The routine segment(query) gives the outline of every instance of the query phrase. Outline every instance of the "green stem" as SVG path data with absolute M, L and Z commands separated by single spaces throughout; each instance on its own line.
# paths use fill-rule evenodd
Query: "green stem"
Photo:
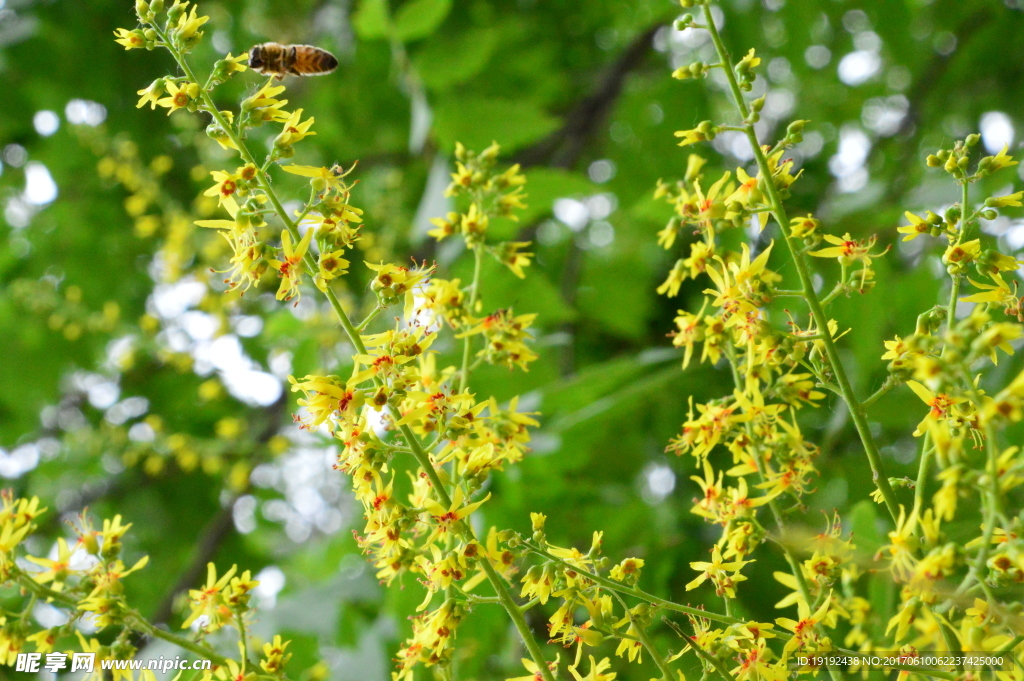
M 248 641 L 242 612 L 238 612 L 236 618 L 236 625 L 239 631 L 239 639 L 241 658 L 241 671 L 244 677 L 248 662 Z
M 931 473 L 931 466 L 935 449 L 931 446 L 930 437 L 930 432 L 926 431 L 923 437 L 921 455 L 918 476 L 915 484 L 914 513 L 919 519 L 924 503 L 925 488 Z M 921 527 L 920 522 L 917 527 Z
M 478 298 L 479 284 L 479 279 L 482 267 L 482 244 L 478 244 L 472 247 L 474 254 L 474 272 L 470 292 L 470 297 L 468 307 L 470 315 L 475 314 L 475 309 Z M 470 372 L 470 363 L 472 340 L 472 336 L 466 335 L 464 342 L 462 364 L 459 386 L 459 393 L 464 393 L 467 389 Z
M 952 277 L 952 282 L 950 298 L 947 307 L 947 331 L 951 330 L 955 324 L 958 299 L 961 284 L 962 276 L 955 273 Z M 969 182 L 965 178 L 962 183 L 961 200 L 961 222 L 956 245 L 960 244 L 964 239 L 968 226 L 967 206 L 969 197 Z
M 613 592 L 613 594 L 623 608 L 637 637 L 661 671 L 663 676 L 663 681 L 673 681 L 673 674 L 667 663 L 655 647 L 653 643 L 643 627 L 638 623 L 633 614 L 625 602 L 618 593 Z
M 749 111 L 733 70 L 728 52 L 714 23 L 710 5 L 705 3 L 702 7 L 708 30 L 723 66 L 735 104 L 744 121 L 744 128 L 762 176 L 772 212 L 790 251 L 812 316 L 820 332 L 825 336 L 822 340 L 838 384 L 864 447 L 873 475 L 873 479 L 894 522 L 898 519 L 899 511 L 896 496 L 884 472 L 881 456 L 870 430 L 866 417 L 857 399 L 841 361 L 838 350 L 829 332 L 828 319 L 815 292 L 809 268 L 800 249 L 793 242 L 788 231 L 789 222 L 781 197 L 773 180 L 771 168 L 758 140 L 753 124 L 749 122 Z
M 720 660 L 713 656 L 705 650 L 696 642 L 695 637 L 685 637 L 688 646 L 693 649 L 695 653 L 720 675 L 724 681 L 730 681 L 733 677 L 729 672 L 722 664 Z M 666 622 L 671 624 L 671 621 L 664 618 Z M 680 635 L 683 634 L 679 631 Z
M 889 392 L 893 388 L 898 384 L 894 381 L 886 380 L 880 388 L 867 398 L 861 402 L 861 407 L 865 409 Z

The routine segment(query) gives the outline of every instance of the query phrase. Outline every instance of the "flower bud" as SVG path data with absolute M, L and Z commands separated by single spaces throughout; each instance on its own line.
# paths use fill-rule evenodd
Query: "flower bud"
M 930 167 L 934 168 L 942 165 L 942 160 L 938 156 L 934 155 L 928 155 L 926 159 L 926 164 Z
M 989 220 L 995 220 L 998 216 L 998 212 L 992 208 L 982 211 L 981 215 L 984 219 Z
M 980 135 L 976 133 L 968 135 L 965 140 L 965 146 L 968 148 L 975 147 L 980 140 Z
M 157 14 L 163 11 L 165 6 L 164 0 L 152 0 L 149 4 L 150 11 Z
M 151 11 L 149 3 L 145 0 L 136 0 L 135 6 L 135 10 L 140 19 L 145 21 L 149 15 Z
M 694 22 L 694 17 L 690 14 L 685 14 L 674 22 L 674 27 L 676 31 L 681 31 L 691 26 Z
M 179 1 L 176 1 L 174 5 L 168 10 L 168 25 L 176 24 L 186 10 L 186 6 Z

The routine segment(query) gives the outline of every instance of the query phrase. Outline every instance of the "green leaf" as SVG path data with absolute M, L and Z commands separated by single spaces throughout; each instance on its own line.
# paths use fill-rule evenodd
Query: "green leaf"
M 493 54 L 496 43 L 496 31 L 491 27 L 473 29 L 457 35 L 437 35 L 427 42 L 415 57 L 417 69 L 424 83 L 432 89 L 442 89 L 468 81 L 478 74 L 487 64 Z
M 460 96 L 442 100 L 436 108 L 435 130 L 439 141 L 444 148 L 453 149 L 457 141 L 461 141 L 469 149 L 483 149 L 493 141 L 499 141 L 505 154 L 540 139 L 556 128 L 558 121 L 532 101 L 492 98 L 475 98 Z
M 386 0 L 362 0 L 358 9 L 355 13 L 352 22 L 357 35 L 364 39 L 375 39 L 388 37 L 390 21 Z
M 451 0 L 412 0 L 401 7 L 397 14 L 395 21 L 395 32 L 397 37 L 404 42 L 416 40 L 430 35 L 446 18 L 451 8 Z

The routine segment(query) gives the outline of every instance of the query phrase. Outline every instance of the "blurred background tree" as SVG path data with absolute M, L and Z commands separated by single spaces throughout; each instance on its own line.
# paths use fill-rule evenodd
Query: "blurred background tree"
M 382 681 L 420 592 L 379 589 L 350 536 L 360 514 L 333 464 L 332 444 L 295 428 L 286 376 L 318 370 L 345 373 L 345 341 L 311 295 L 292 308 L 273 301 L 274 280 L 227 304 L 213 264 L 223 262 L 224 245 L 216 234 L 190 226 L 216 207 L 202 192 L 227 155 L 187 116 L 135 111 L 135 92 L 168 69 L 166 53 L 126 54 L 112 39 L 112 30 L 132 22 L 132 3 L 112 0 L 0 0 L 0 348 L 0 474 L 19 495 L 39 494 L 54 513 L 44 535 L 67 535 L 61 521 L 88 508 L 135 523 L 132 540 L 153 562 L 128 585 L 142 610 L 176 627 L 182 590 L 199 582 L 209 559 L 259 572 L 260 627 L 293 637 L 294 671 L 324 661 L 318 672 L 339 680 Z M 691 394 L 697 401 L 730 390 L 728 371 L 705 367 L 684 375 L 666 337 L 676 309 L 696 300 L 704 284 L 687 282 L 676 300 L 653 292 L 672 264 L 654 240 L 669 211 L 651 198 L 655 179 L 681 177 L 687 153 L 675 147 L 672 133 L 726 110 L 723 100 L 670 79 L 671 69 L 710 55 L 706 32 L 672 30 L 679 6 L 658 0 L 565 2 L 528 0 L 207 0 L 201 10 L 212 17 L 196 63 L 264 41 L 310 42 L 335 52 L 342 64 L 332 76 L 290 83 L 289 98 L 318 120 L 296 163 L 359 162 L 354 203 L 366 209 L 365 260 L 424 258 L 467 280 L 473 258 L 425 236 L 430 220 L 450 209 L 444 193 L 456 140 L 479 149 L 496 139 L 507 158 L 526 167 L 530 208 L 522 222 L 492 226 L 504 235 L 535 240 L 536 264 L 524 282 L 490 263 L 481 282 L 489 302 L 538 314 L 538 360 L 527 375 L 484 366 L 473 379 L 480 393 L 502 400 L 523 393 L 522 407 L 543 413 L 530 458 L 495 479 L 485 524 L 527 530 L 529 510 L 546 513 L 552 543 L 583 546 L 601 528 L 611 557 L 643 556 L 645 588 L 678 600 L 700 602 L 683 588 L 714 538 L 688 511 L 697 487 L 687 479 L 691 464 L 666 458 L 663 447 L 680 426 Z M 922 172 L 924 154 L 978 129 L 989 152 L 1019 145 L 1016 129 L 1024 123 L 1024 2 L 976 0 L 732 0 L 721 14 L 734 54 L 756 45 L 766 67 L 763 134 L 797 117 L 811 121 L 794 157 L 805 174 L 793 189 L 792 214 L 812 211 L 837 232 L 894 243 L 902 210 L 940 209 L 955 201 L 950 184 Z M 920 240 L 897 246 L 879 266 L 873 295 L 837 302 L 836 317 L 857 322 L 844 347 L 863 395 L 885 379 L 855 367 L 877 366 L 883 339 L 911 332 L 916 314 L 935 296 L 935 259 Z M 822 443 L 821 481 L 805 516 L 810 530 L 819 531 L 825 510 L 840 509 L 867 545 L 876 532 L 871 505 L 851 506 L 871 491 L 870 476 L 852 426 L 841 409 L 804 427 Z M 502 613 L 478 609 L 459 634 L 459 678 L 499 679 L 521 674 L 516 639 Z M 905 414 L 920 406 L 909 392 L 885 397 L 870 410 L 892 475 L 905 475 L 916 453 Z M 768 559 L 750 571 L 765 590 L 741 591 L 739 607 L 755 618 L 772 618 L 775 565 Z M 752 159 L 742 136 L 722 133 L 713 144 L 735 167 Z M 989 222 L 1011 252 L 1024 248 L 1024 219 Z M 355 266 L 345 304 L 364 309 L 369 300 L 364 269 Z M 871 595 L 882 628 L 893 597 L 881 579 Z M 548 614 L 539 606 L 528 614 L 543 638 Z M 621 668 L 620 679 L 648 679 L 654 671 Z M 232 82 L 237 94 L 261 81 L 248 74 Z M 1020 372 L 1020 359 L 1009 359 L 1006 376 Z

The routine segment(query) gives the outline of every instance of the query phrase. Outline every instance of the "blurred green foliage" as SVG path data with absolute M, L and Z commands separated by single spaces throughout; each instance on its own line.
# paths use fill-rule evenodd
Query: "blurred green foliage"
M 299 433 L 288 416 L 295 406 L 279 389 L 288 373 L 343 369 L 350 352 L 314 302 L 284 308 L 273 301 L 273 283 L 227 303 L 207 270 L 219 254 L 216 234 L 176 227 L 169 216 L 209 212 L 200 195 L 227 157 L 188 115 L 135 110 L 136 92 L 170 69 L 166 53 L 126 53 L 111 39 L 114 28 L 132 25 L 132 4 L 122 0 L 0 0 L 0 205 L 0 473 L 19 494 L 39 494 L 52 510 L 49 535 L 67 534 L 57 517 L 89 510 L 134 522 L 131 550 L 152 555 L 152 563 L 128 585 L 143 611 L 180 622 L 170 594 L 199 580 L 206 557 L 264 572 L 260 627 L 294 637 L 295 671 L 326 660 L 335 679 L 382 680 L 420 591 L 377 588 L 350 535 L 357 512 L 322 440 Z M 527 375 L 485 366 L 473 377 L 478 393 L 504 400 L 521 393 L 524 405 L 543 413 L 533 456 L 494 479 L 485 524 L 527 530 L 529 511 L 545 512 L 552 543 L 582 546 L 601 528 L 611 557 L 643 556 L 645 588 L 684 602 L 702 597 L 683 588 L 713 538 L 689 512 L 691 462 L 666 459 L 663 446 L 677 431 L 691 396 L 698 401 L 730 390 L 728 371 L 704 366 L 683 375 L 666 338 L 675 310 L 696 300 L 703 285 L 689 282 L 675 301 L 653 293 L 671 264 L 654 240 L 669 211 L 651 198 L 655 179 L 680 177 L 687 153 L 675 147 L 672 133 L 727 110 L 719 97 L 669 79 L 671 69 L 707 53 L 700 37 L 670 29 L 679 7 L 659 0 L 610 1 L 466 0 L 207 0 L 208 36 L 193 59 L 199 65 L 265 40 L 312 43 L 334 51 L 342 65 L 329 77 L 289 82 L 288 97 L 317 122 L 296 163 L 359 162 L 354 203 L 365 208 L 370 260 L 425 258 L 467 281 L 472 259 L 426 239 L 427 220 L 447 210 L 443 193 L 455 141 L 479 148 L 496 139 L 508 158 L 526 165 L 530 208 L 521 222 L 493 226 L 503 234 L 535 240 L 536 262 L 523 282 L 496 265 L 485 268 L 482 287 L 489 304 L 537 314 L 539 360 Z M 1024 78 L 1024 13 L 1020 2 L 928 0 L 733 0 L 722 5 L 734 54 L 755 45 L 767 68 L 766 133 L 796 117 L 811 121 L 796 157 L 805 174 L 794 188 L 792 215 L 813 211 L 836 233 L 875 234 L 893 244 L 901 213 L 952 204 L 951 186 L 923 171 L 923 155 L 980 127 L 988 145 L 1024 126 L 1019 84 Z M 878 287 L 869 296 L 837 302 L 833 315 L 854 329 L 843 345 L 861 395 L 882 383 L 882 340 L 911 332 L 917 312 L 939 300 L 934 255 L 900 247 L 877 265 Z M 870 474 L 851 425 L 839 409 L 804 429 L 823 443 L 820 483 L 804 518 L 812 530 L 825 523 L 818 511 L 840 510 L 862 538 L 877 532 L 871 506 L 849 507 L 871 490 Z M 498 679 L 520 674 L 516 639 L 501 612 L 478 608 L 459 634 L 460 679 Z M 138 226 L 125 184 L 97 171 L 102 158 L 114 155 L 143 169 L 160 156 L 170 157 L 155 234 Z M 892 475 L 907 475 L 915 452 L 905 426 L 921 405 L 905 390 L 879 400 L 870 412 Z M 769 575 L 780 566 L 768 559 L 753 565 L 749 577 L 764 589 L 740 592 L 739 608 L 763 622 L 784 590 Z M 1024 245 L 1024 222 L 1004 220 L 990 226 L 1012 251 Z M 366 271 L 355 266 L 346 303 L 356 309 L 367 307 Z M 717 143 L 734 167 L 749 153 L 722 134 Z M 222 94 L 240 96 L 261 81 L 247 73 Z M 893 594 L 879 584 L 873 599 L 882 623 Z M 620 666 L 620 680 L 649 679 L 655 671 Z M 549 614 L 536 607 L 529 621 L 542 638 Z M 1008 359 L 1006 376 L 1020 371 L 1020 359 Z

